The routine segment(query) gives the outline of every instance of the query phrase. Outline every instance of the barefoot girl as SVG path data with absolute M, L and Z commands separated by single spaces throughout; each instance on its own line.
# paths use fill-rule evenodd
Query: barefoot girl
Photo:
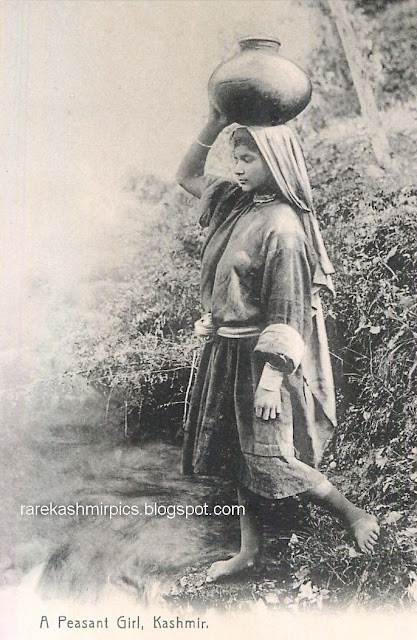
M 213 563 L 206 578 L 210 581 L 255 566 L 261 554 L 262 528 L 254 493 L 274 500 L 299 494 L 326 507 L 342 520 L 353 536 L 360 552 L 372 552 L 380 530 L 375 517 L 352 504 L 316 468 L 335 426 L 334 390 L 324 320 L 318 291 L 322 288 L 332 289 L 331 274 L 333 270 L 325 249 L 312 206 L 311 192 L 303 154 L 295 136 L 287 126 L 235 128 L 231 136 L 235 181 L 204 174 L 205 161 L 210 146 L 227 123 L 213 107 L 208 122 L 188 151 L 178 171 L 177 178 L 181 186 L 200 200 L 200 224 L 207 229 L 202 255 L 201 293 L 204 316 L 195 326 L 207 336 L 193 392 L 185 433 L 183 457 L 184 472 L 233 477 L 236 481 L 239 503 L 245 506 L 245 513 L 240 517 L 241 549 L 234 558 Z

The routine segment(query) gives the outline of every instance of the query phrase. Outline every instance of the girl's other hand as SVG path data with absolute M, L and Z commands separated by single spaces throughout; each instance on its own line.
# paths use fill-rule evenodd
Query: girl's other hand
M 265 420 L 274 419 L 281 413 L 281 389 L 269 390 L 265 389 L 259 385 L 258 386 L 255 393 L 254 405 L 256 416 Z
M 208 121 L 214 123 L 221 128 L 225 128 L 230 122 L 210 101 L 209 106 L 209 110 Z

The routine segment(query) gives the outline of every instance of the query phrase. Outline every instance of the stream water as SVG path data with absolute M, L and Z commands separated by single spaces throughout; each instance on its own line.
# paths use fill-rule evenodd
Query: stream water
M 238 515 L 172 515 L 173 507 L 205 508 L 209 514 L 215 506 L 234 506 L 236 499 L 233 490 L 221 481 L 181 476 L 179 446 L 160 441 L 150 441 L 136 445 L 128 444 L 120 429 L 121 415 L 108 409 L 106 399 L 90 388 L 82 379 L 66 388 L 34 388 L 32 395 L 24 392 L 14 398 L 10 393 L 1 407 L 4 427 L 0 444 L 1 485 L 0 556 L 0 585 L 17 586 L 35 574 L 39 577 L 36 588 L 41 597 L 83 598 L 87 592 L 89 598 L 99 597 L 106 585 L 126 590 L 135 598 L 154 599 L 172 591 L 184 575 L 191 570 L 204 576 L 204 570 L 214 560 L 230 556 L 237 550 L 239 541 Z M 287 535 L 278 533 L 273 513 L 268 555 L 273 564 Z M 85 508 L 97 507 L 85 514 L 79 507 L 78 514 L 68 515 L 69 508 L 78 504 Z M 36 505 L 42 505 L 52 513 L 32 515 Z M 109 507 L 120 512 L 109 517 Z M 281 526 L 283 512 L 277 515 Z M 154 514 L 157 503 L 160 515 Z M 292 518 L 294 505 L 289 505 Z M 57 509 L 61 504 L 67 512 Z
M 214 503 L 213 488 L 204 483 L 182 478 L 179 472 L 179 449 L 163 443 L 149 443 L 139 447 L 128 447 L 96 445 L 67 446 L 65 453 L 66 461 L 63 480 L 76 471 L 79 485 L 66 500 L 77 500 L 86 505 L 110 505 L 131 511 L 137 508 L 142 515 L 92 516 L 85 515 L 64 523 L 60 532 L 61 538 L 49 554 L 41 582 L 41 588 L 47 592 L 61 590 L 74 594 L 87 590 L 98 591 L 109 581 L 142 596 L 159 590 L 164 591 L 180 576 L 189 565 L 207 563 L 209 559 L 233 551 L 228 542 L 230 528 L 225 519 L 196 516 L 192 517 L 155 515 L 156 505 L 160 513 L 180 505 L 194 506 Z
M 113 416 L 114 424 L 101 429 L 105 407 L 97 393 L 88 398 L 67 400 L 53 411 L 44 425 L 39 424 L 39 419 L 19 413 L 21 422 L 25 422 L 25 430 L 9 428 L 2 443 L 2 502 L 0 576 L 3 584 L 18 584 L 28 572 L 41 568 L 38 588 L 42 594 L 75 597 L 98 594 L 109 582 L 142 597 L 156 591 L 164 592 L 192 565 L 206 565 L 210 560 L 228 555 L 237 547 L 238 516 L 221 517 L 172 515 L 155 515 L 155 502 L 161 514 L 167 506 L 221 505 L 230 503 L 217 484 L 180 476 L 180 447 L 162 442 L 149 442 L 134 446 L 126 444 L 120 437 L 115 437 L 117 416 Z M 117 516 L 86 514 L 79 508 L 78 515 L 32 515 L 34 505 L 63 505 L 67 507 L 78 504 L 100 507 L 103 514 L 105 504 L 119 510 Z M 126 515 L 120 515 L 120 508 L 125 509 Z

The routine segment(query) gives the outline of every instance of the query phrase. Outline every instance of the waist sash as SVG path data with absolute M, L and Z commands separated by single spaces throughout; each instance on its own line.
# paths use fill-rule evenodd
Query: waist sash
M 259 336 L 261 332 L 260 328 L 255 326 L 243 327 L 234 327 L 225 326 L 217 328 L 217 335 L 221 337 L 230 338 L 243 338 L 254 337 Z

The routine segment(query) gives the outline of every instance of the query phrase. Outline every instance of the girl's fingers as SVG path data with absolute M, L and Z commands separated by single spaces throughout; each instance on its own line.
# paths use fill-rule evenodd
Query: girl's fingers
M 260 418 L 262 417 L 263 407 L 258 404 L 256 404 L 255 407 L 255 412 L 257 417 Z
M 255 411 L 256 417 L 261 418 L 264 420 L 268 420 L 270 419 L 275 420 L 280 412 L 280 407 L 276 405 L 266 405 L 255 403 Z

